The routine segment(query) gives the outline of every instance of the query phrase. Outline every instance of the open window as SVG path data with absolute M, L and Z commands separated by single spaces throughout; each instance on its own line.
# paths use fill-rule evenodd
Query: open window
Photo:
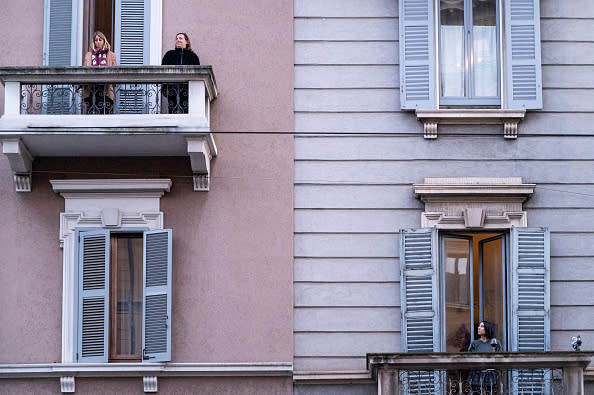
M 75 326 L 77 334 L 76 362 L 162 362 L 171 360 L 171 229 L 144 231 L 91 230 L 78 232 L 78 245 L 76 287 L 77 296 L 76 300 L 78 313 Z
M 450 233 L 432 228 L 401 231 L 401 288 L 402 348 L 404 352 L 460 352 L 473 337 L 474 327 L 480 320 L 488 320 L 497 324 L 504 351 L 548 351 L 550 347 L 550 333 L 549 312 L 550 308 L 549 283 L 550 274 L 549 235 L 548 229 L 514 228 L 509 231 L 483 233 L 473 232 Z
M 441 254 L 440 259 L 441 277 L 443 281 L 443 326 L 442 349 L 447 352 L 465 352 L 477 335 L 476 328 L 481 321 L 485 320 L 495 324 L 495 336 L 501 343 L 504 351 L 507 346 L 507 291 L 508 284 L 506 273 L 508 273 L 507 250 L 508 240 L 507 233 L 444 233 L 440 237 Z
M 47 66 L 72 66 L 81 65 L 83 56 L 88 51 L 90 37 L 94 30 L 100 30 L 105 33 L 117 57 L 119 65 L 160 65 L 161 49 L 161 20 L 162 0 L 44 0 L 44 52 L 43 63 Z

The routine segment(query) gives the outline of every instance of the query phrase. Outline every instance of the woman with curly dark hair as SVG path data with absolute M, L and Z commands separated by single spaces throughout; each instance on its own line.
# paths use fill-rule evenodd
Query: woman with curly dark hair
M 500 342 L 495 337 L 495 326 L 493 323 L 486 321 L 481 321 L 477 329 L 478 339 L 473 340 L 468 349 L 469 352 L 477 352 L 481 353 L 486 352 L 500 352 L 502 349 Z M 469 375 L 469 380 L 472 387 L 472 394 L 483 394 L 486 390 L 486 393 L 495 393 L 497 386 L 497 371 L 493 369 L 483 369 L 481 370 L 472 370 Z

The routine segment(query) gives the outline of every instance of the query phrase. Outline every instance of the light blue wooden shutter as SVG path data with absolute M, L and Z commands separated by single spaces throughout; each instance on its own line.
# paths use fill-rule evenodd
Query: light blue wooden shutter
M 44 35 L 44 46 L 43 63 L 47 66 L 67 66 L 76 65 L 77 60 L 76 51 L 76 37 L 74 37 L 76 31 L 77 9 L 78 0 L 45 0 Z
M 542 228 L 512 228 L 512 278 L 511 282 L 512 298 L 512 332 L 511 340 L 512 352 L 550 351 L 550 237 L 548 229 Z M 513 372 L 514 393 L 529 391 L 534 387 L 541 388 L 544 376 L 548 374 L 545 370 L 530 371 L 520 370 Z
M 437 278 L 437 229 L 400 230 L 401 304 L 402 325 L 401 338 L 403 352 L 434 352 L 440 350 Z M 420 393 L 427 393 L 436 394 L 440 393 L 439 380 L 439 372 L 415 370 L 410 370 L 401 375 L 404 387 L 403 393 L 409 394 Z
M 172 277 L 171 229 L 144 232 L 143 271 L 143 362 L 163 362 L 171 360 L 171 299 Z
M 435 56 L 434 35 L 434 11 L 433 0 L 399 0 L 399 37 L 400 89 L 400 101 L 402 109 L 431 109 L 435 107 L 435 71 L 434 60 Z
M 78 357 L 78 362 L 108 362 L 109 293 L 109 247 L 110 243 L 109 232 L 104 230 L 80 233 L 78 257 L 79 261 L 78 272 L 79 283 L 78 290 L 78 345 L 77 349 Z
M 144 0 L 116 0 L 116 7 L 115 38 L 114 43 L 115 51 L 119 64 L 124 66 L 131 65 L 139 65 L 148 64 L 149 40 L 149 6 L 150 1 Z
M 401 230 L 400 235 L 401 299 L 402 331 L 402 352 L 435 352 L 440 350 L 438 311 L 437 264 L 437 247 L 436 243 L 437 231 L 433 229 L 419 229 L 415 230 Z
M 77 65 L 77 52 L 76 25 L 78 0 L 45 0 L 44 7 L 44 44 L 43 65 L 52 67 L 61 66 L 70 66 Z M 44 91 L 42 99 L 44 103 L 44 113 L 51 114 L 67 114 L 72 113 L 76 110 L 75 97 L 72 93 L 71 85 L 48 85 L 43 87 Z
M 540 28 L 539 0 L 509 0 L 504 2 L 505 6 L 505 19 L 506 77 L 507 107 L 514 109 L 542 109 L 542 84 Z
M 116 9 L 115 50 L 119 66 L 136 66 L 149 64 L 149 44 L 150 40 L 149 21 L 149 0 L 116 0 Z M 117 113 L 138 114 L 145 113 L 147 102 L 147 86 L 132 84 L 121 84 L 117 90 L 116 109 Z
M 549 235 L 548 229 L 513 228 L 512 233 L 512 315 L 512 351 L 548 351 L 550 347 L 550 268 Z

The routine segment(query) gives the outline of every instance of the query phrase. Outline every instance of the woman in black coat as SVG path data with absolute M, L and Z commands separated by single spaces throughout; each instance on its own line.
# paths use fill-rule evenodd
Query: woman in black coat
M 200 65 L 200 60 L 196 53 L 192 51 L 190 40 L 186 33 L 178 33 L 176 36 L 175 49 L 168 51 L 164 56 L 162 60 L 162 65 Z M 188 113 L 188 83 L 180 84 L 167 84 L 162 86 L 162 94 L 168 98 L 168 111 L 170 114 L 177 113 Z

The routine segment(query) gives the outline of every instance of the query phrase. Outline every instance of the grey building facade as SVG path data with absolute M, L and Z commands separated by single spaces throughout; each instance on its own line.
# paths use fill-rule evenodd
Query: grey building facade
M 420 351 L 462 352 L 480 320 L 494 321 L 505 351 L 568 351 L 573 337 L 580 334 L 586 351 L 594 341 L 594 248 L 594 174 L 592 170 L 594 145 L 594 4 L 584 0 L 568 2 L 559 0 L 438 1 L 414 0 L 327 1 L 297 0 L 295 4 L 295 166 L 294 365 L 295 393 L 378 393 L 377 384 L 368 378 L 367 353 L 394 353 Z M 593 388 L 594 372 L 585 369 L 586 388 Z

